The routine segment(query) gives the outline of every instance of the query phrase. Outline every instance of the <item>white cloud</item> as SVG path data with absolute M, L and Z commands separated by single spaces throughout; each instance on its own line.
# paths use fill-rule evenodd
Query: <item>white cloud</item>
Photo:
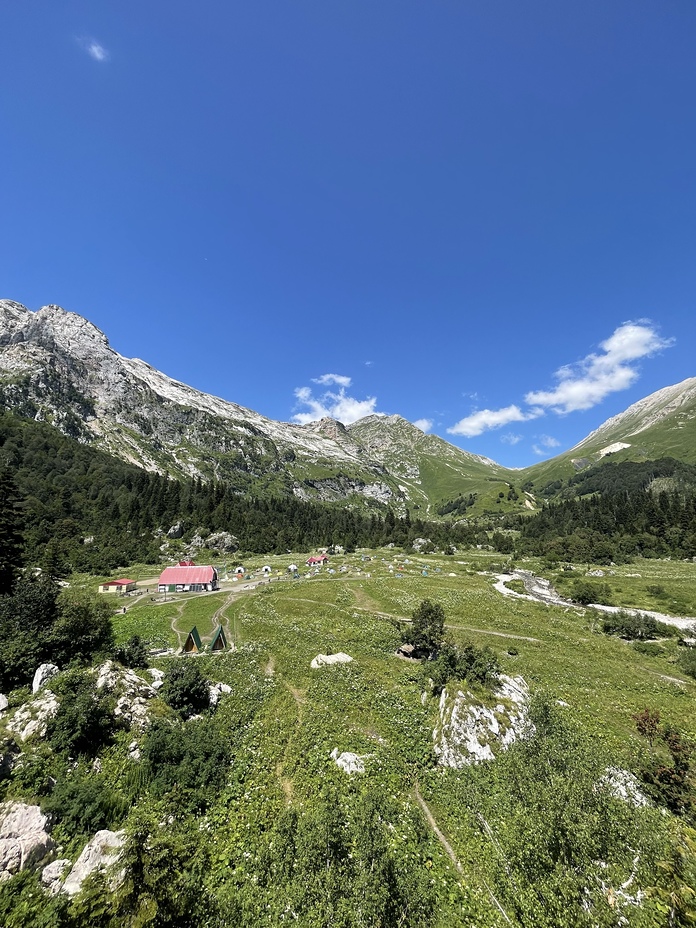
M 352 380 L 350 377 L 346 376 L 328 373 L 312 379 L 312 382 L 321 385 L 330 385 L 334 384 L 344 388 L 351 386 Z
M 541 445 L 546 448 L 554 448 L 560 446 L 560 442 L 552 436 L 544 435 L 540 435 L 539 440 Z
M 539 456 L 544 456 L 546 452 L 543 448 L 536 444 L 534 444 L 533 446 L 532 444 L 532 449 L 535 454 Z
M 99 62 L 103 62 L 109 60 L 109 53 L 107 49 L 94 39 L 90 37 L 80 37 L 77 41 L 86 53 L 94 60 Z
M 554 389 L 543 391 L 531 391 L 525 395 L 525 402 L 549 409 L 559 414 L 592 408 L 612 393 L 625 389 L 632 385 L 638 377 L 636 362 L 672 345 L 675 339 L 662 339 L 649 319 L 635 322 L 627 322 L 615 330 L 609 338 L 600 344 L 603 353 L 591 353 L 576 364 L 563 366 L 554 374 L 559 382 Z
M 512 405 L 498 410 L 480 410 L 462 419 L 453 426 L 447 429 L 447 433 L 469 437 L 475 437 L 489 430 L 499 428 L 512 422 L 519 422 L 537 418 L 545 413 L 540 409 L 531 409 L 525 413 L 516 405 Z
M 423 418 L 415 420 L 413 424 L 425 433 L 430 432 L 432 428 L 434 423 L 432 419 Z
M 517 444 L 521 441 L 523 437 L 521 434 L 513 433 L 507 433 L 501 436 L 500 441 L 513 446 Z
M 325 417 L 330 417 L 338 420 L 347 425 L 365 416 L 376 413 L 376 397 L 370 397 L 362 401 L 346 395 L 344 386 L 340 385 L 339 392 L 327 391 L 316 397 L 310 387 L 300 387 L 295 389 L 294 394 L 298 401 L 295 408 L 306 407 L 306 411 L 299 411 L 292 416 L 292 420 L 301 424 L 306 424 Z M 314 382 L 319 383 L 335 383 L 337 380 L 326 380 L 318 377 Z M 334 378 L 340 375 L 324 375 L 324 377 Z M 347 381 L 350 386 L 350 378 L 340 378 Z

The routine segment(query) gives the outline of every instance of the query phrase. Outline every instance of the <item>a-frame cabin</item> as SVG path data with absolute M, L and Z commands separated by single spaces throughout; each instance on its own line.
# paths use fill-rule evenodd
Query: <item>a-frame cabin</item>
M 218 627 L 209 646 L 209 651 L 214 652 L 226 650 L 228 646 L 226 639 L 225 633 L 221 625 Z
M 203 651 L 203 648 L 199 633 L 195 625 L 189 633 L 182 649 L 182 653 L 199 653 Z

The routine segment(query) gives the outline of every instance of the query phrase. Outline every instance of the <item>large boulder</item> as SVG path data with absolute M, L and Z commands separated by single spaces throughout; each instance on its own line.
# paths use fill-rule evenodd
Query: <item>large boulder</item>
M 29 805 L 19 802 L 8 802 L 0 805 L 0 880 L 6 880 L 19 871 L 37 864 L 54 848 L 54 842 L 46 830 L 47 820 L 39 806 Z
M 169 528 L 166 534 L 168 538 L 175 539 L 181 539 L 185 531 L 181 522 L 177 522 Z
M 8 709 L 9 705 L 9 701 L 7 696 L 3 694 L 0 694 L 0 713 L 1 713 Z
M 532 731 L 528 718 L 529 691 L 523 678 L 501 675 L 496 689 L 492 695 L 496 703 L 492 706 L 486 705 L 469 691 L 448 687 L 442 691 L 437 725 L 433 733 L 434 749 L 441 765 L 456 768 L 487 760 L 493 760 L 497 751 L 505 749 L 516 740 Z
M 124 831 L 114 832 L 107 830 L 103 830 L 96 833 L 84 848 L 59 890 L 67 895 L 74 896 L 79 892 L 85 879 L 94 872 L 98 870 L 103 870 L 118 860 L 124 841 Z
M 32 693 L 35 694 L 42 688 L 43 688 L 48 681 L 59 673 L 59 669 L 55 664 L 49 663 L 44 663 L 39 666 L 35 673 L 32 684 Z
M 349 655 L 342 652 L 329 655 L 319 654 L 312 660 L 310 665 L 313 670 L 321 667 L 351 662 L 353 659 Z
M 330 755 L 338 767 L 348 774 L 351 775 L 355 773 L 364 773 L 365 769 L 364 761 L 364 757 L 360 756 L 353 752 L 345 752 L 339 753 L 338 748 L 335 748 Z
M 237 537 L 225 531 L 210 534 L 205 542 L 205 547 L 213 551 L 224 553 L 232 553 L 238 550 L 239 544 Z

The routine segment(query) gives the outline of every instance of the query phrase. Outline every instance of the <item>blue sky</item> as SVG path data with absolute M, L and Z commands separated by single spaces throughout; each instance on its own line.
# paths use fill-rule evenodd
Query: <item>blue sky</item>
M 277 419 L 301 421 L 327 413 L 347 421 L 369 412 L 398 413 L 460 447 L 520 467 L 567 449 L 610 416 L 653 391 L 696 374 L 696 5 L 692 0 L 528 1 L 388 0 L 238 2 L 21 0 L 0 10 L 0 193 L 0 295 L 35 308 L 55 302 L 92 320 L 123 355 L 141 357 L 171 376 Z

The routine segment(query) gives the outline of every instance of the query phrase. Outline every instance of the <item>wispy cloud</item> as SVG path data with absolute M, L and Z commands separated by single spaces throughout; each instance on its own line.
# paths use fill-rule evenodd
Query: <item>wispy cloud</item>
M 346 388 L 351 386 L 352 381 L 351 377 L 329 373 L 328 373 L 316 378 L 312 378 L 312 382 L 321 385 L 337 385 Z
M 549 449 L 551 448 L 555 448 L 560 446 L 560 442 L 552 436 L 546 435 L 539 436 L 539 441 L 542 446 Z
M 297 412 L 292 416 L 292 420 L 301 424 L 307 424 L 322 418 L 329 417 L 336 419 L 345 424 L 349 424 L 365 416 L 376 413 L 377 400 L 374 396 L 361 400 L 347 395 L 346 390 L 352 383 L 351 378 L 335 374 L 325 374 L 311 381 L 322 386 L 335 385 L 339 387 L 338 391 L 327 390 L 316 396 L 311 387 L 297 387 L 294 392 L 297 402 L 295 408 Z
M 609 338 L 600 344 L 601 353 L 591 353 L 575 364 L 563 366 L 554 374 L 559 384 L 551 390 L 533 391 L 526 394 L 525 399 L 527 403 L 549 409 L 560 415 L 592 408 L 612 393 L 626 389 L 634 383 L 639 375 L 636 365 L 638 361 L 674 344 L 674 339 L 662 339 L 649 319 L 635 322 L 627 322 L 617 328 Z
M 477 411 L 462 419 L 453 426 L 447 429 L 447 433 L 469 437 L 475 437 L 487 431 L 499 428 L 513 422 L 520 422 L 536 418 L 544 414 L 542 409 L 531 409 L 526 412 L 523 411 L 515 404 L 496 410 L 485 409 Z
M 108 50 L 95 39 L 87 36 L 77 37 L 77 42 L 92 59 L 99 62 L 105 62 L 110 58 Z
M 527 409 L 514 404 L 495 410 L 486 409 L 476 411 L 447 429 L 448 433 L 468 437 L 475 437 L 513 422 L 522 422 L 541 417 L 549 410 L 560 416 L 576 411 L 589 409 L 599 404 L 610 394 L 626 389 L 636 381 L 639 375 L 638 362 L 674 344 L 674 338 L 662 338 L 651 320 L 642 319 L 627 322 L 618 327 L 609 338 L 600 343 L 600 351 L 591 353 L 576 363 L 562 366 L 554 373 L 558 383 L 554 389 L 528 392 L 524 397 Z M 559 443 L 548 436 L 542 436 L 534 447 L 535 454 L 544 454 L 544 448 L 557 447 Z M 515 442 L 503 435 L 502 441 Z
M 432 419 L 424 418 L 416 420 L 412 423 L 426 434 L 431 431 L 433 427 L 434 423 Z
M 523 437 L 521 434 L 509 432 L 501 436 L 500 440 L 504 443 L 509 444 L 513 446 L 517 444 L 521 441 Z

